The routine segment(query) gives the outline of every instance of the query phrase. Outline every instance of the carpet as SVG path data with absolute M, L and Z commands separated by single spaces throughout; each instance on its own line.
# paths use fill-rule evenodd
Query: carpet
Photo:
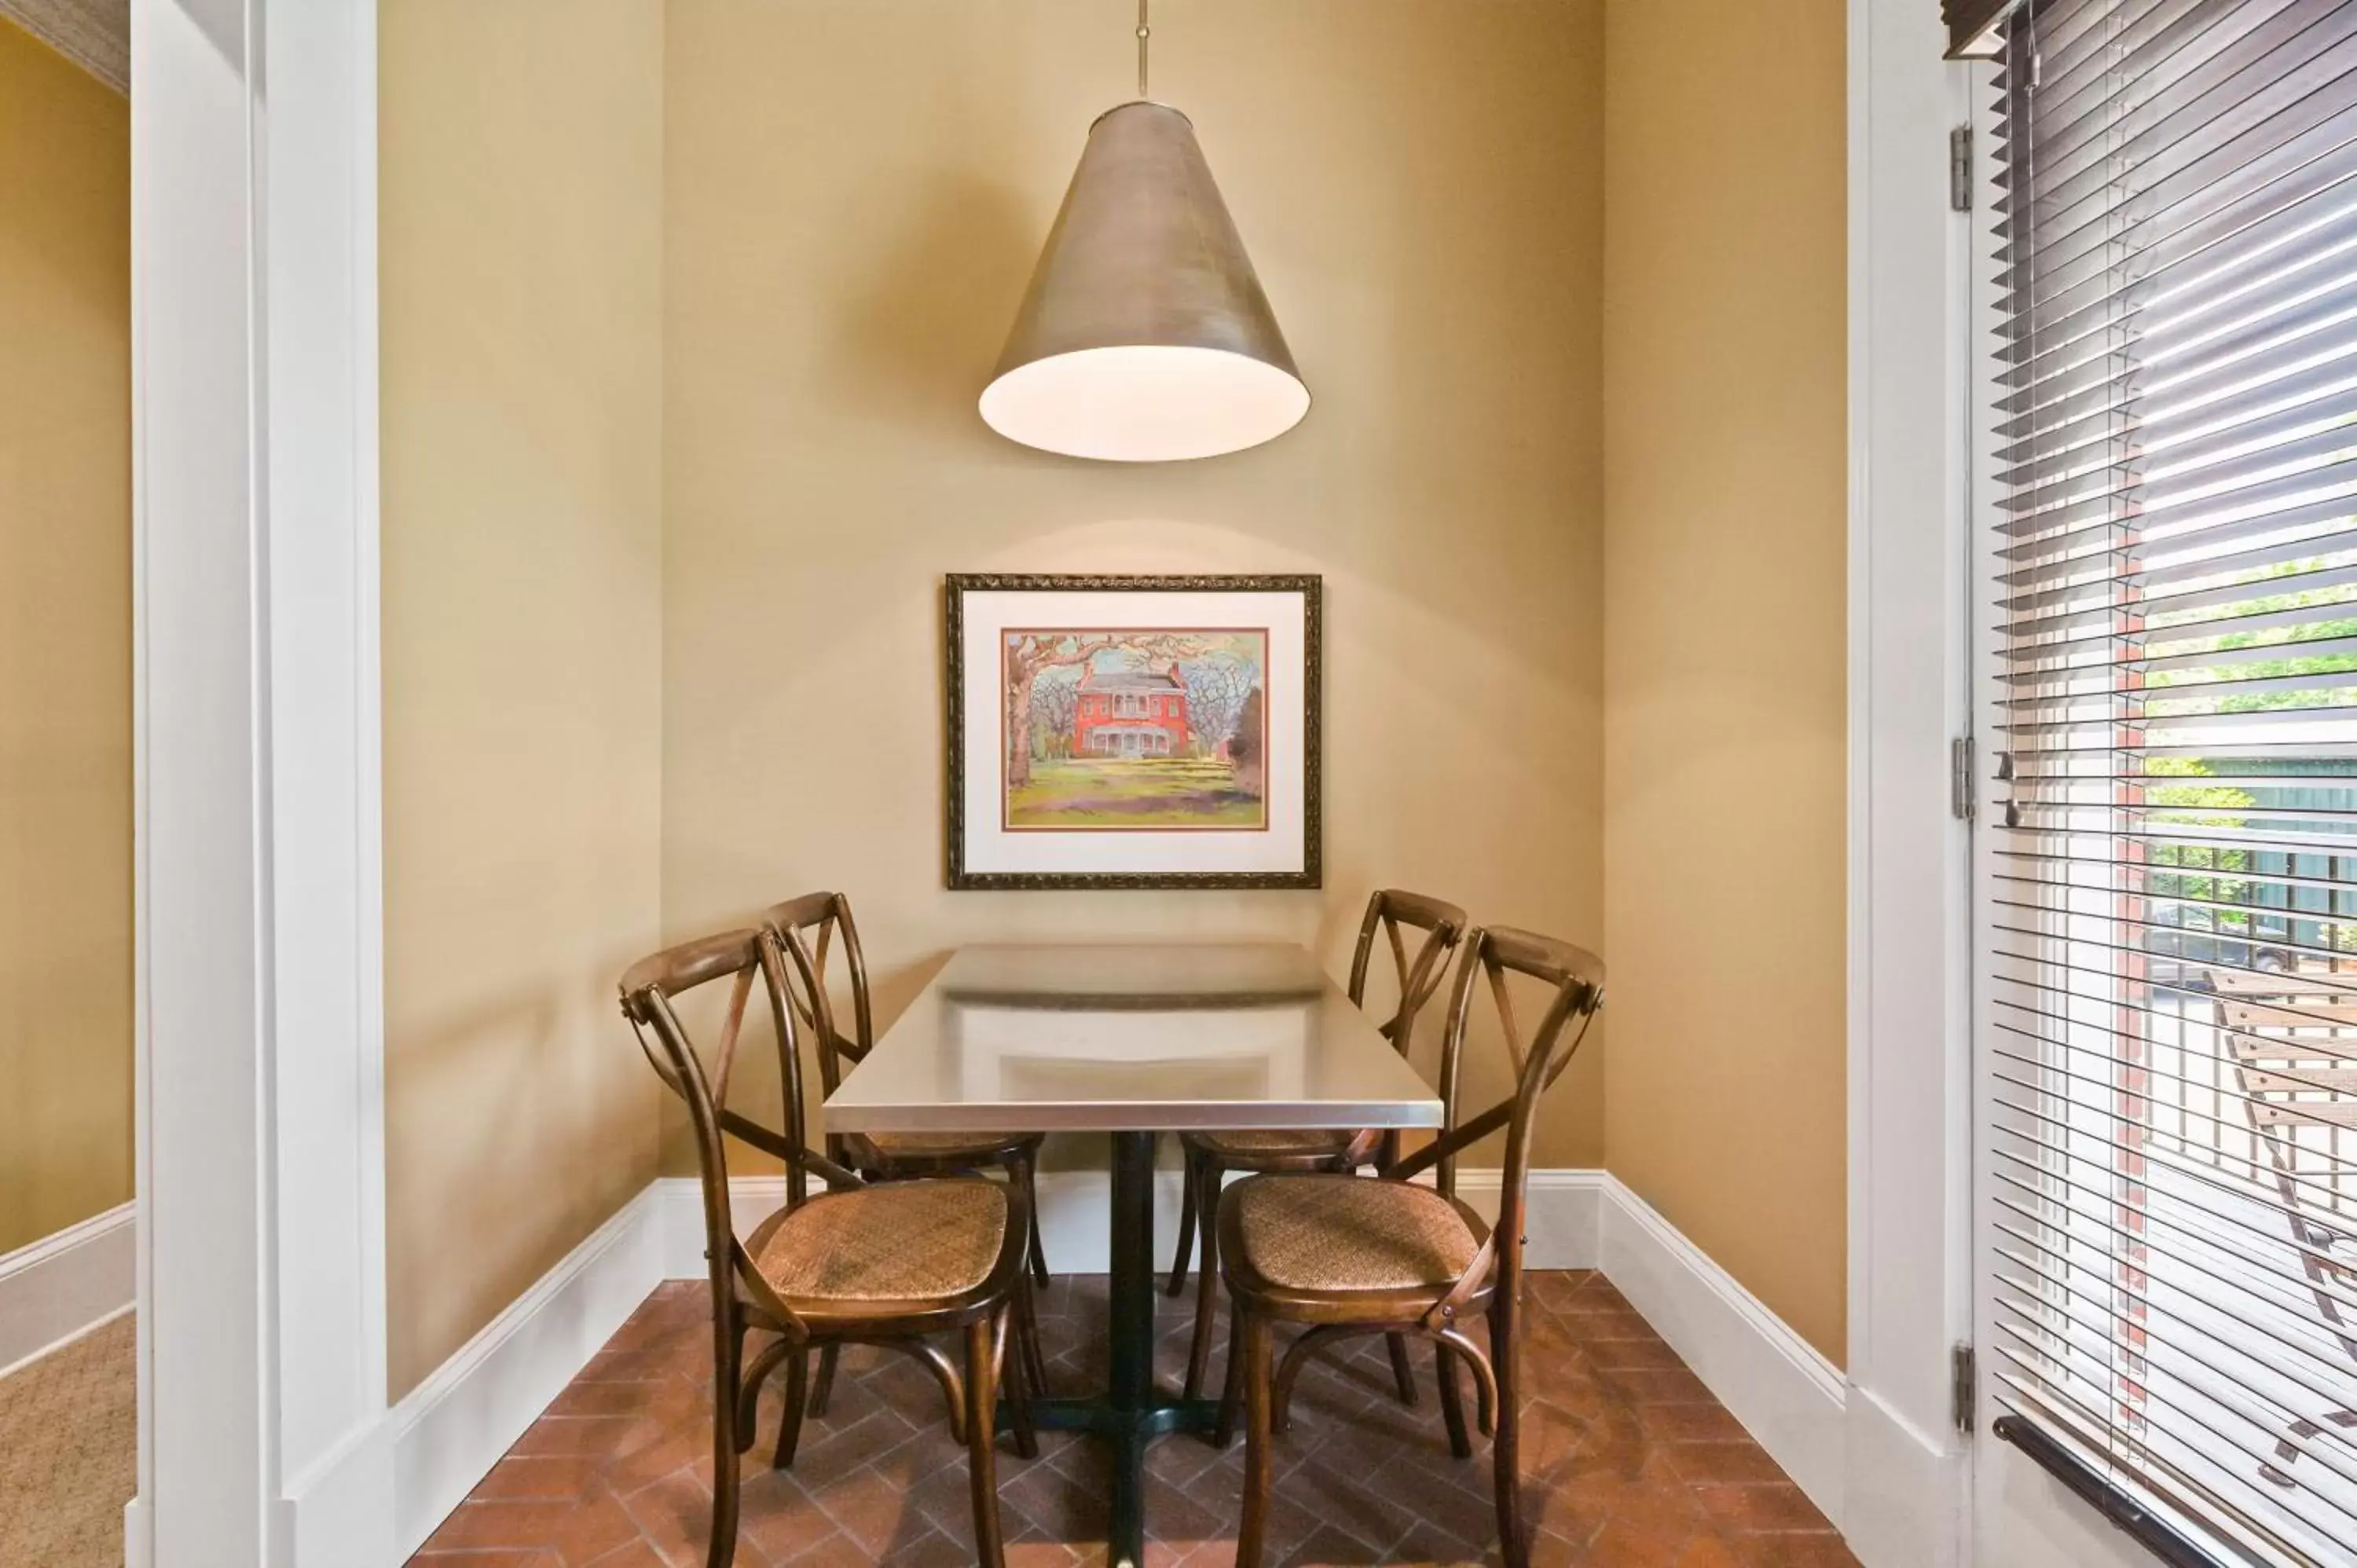
M 124 1562 L 124 1510 L 136 1488 L 136 1414 L 135 1318 L 128 1313 L 0 1380 L 0 1563 L 57 1568 L 120 1568 Z

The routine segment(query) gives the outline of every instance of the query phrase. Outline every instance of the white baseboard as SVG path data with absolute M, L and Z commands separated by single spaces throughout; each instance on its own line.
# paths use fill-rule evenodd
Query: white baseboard
M 1920 1439 L 1863 1429 L 1840 1371 L 1633 1192 L 1605 1171 L 1548 1170 L 1531 1174 L 1527 1259 L 1533 1268 L 1599 1268 L 1837 1527 L 1846 1523 L 1846 1477 L 1882 1478 L 1918 1499 L 1952 1479 L 1947 1471 L 1910 1478 Z M 700 1184 L 693 1177 L 659 1178 L 480 1333 L 392 1412 L 399 1561 L 415 1550 L 661 1280 L 705 1276 Z M 1042 1172 L 1039 1185 L 1043 1242 L 1058 1272 L 1095 1273 L 1106 1268 L 1105 1172 Z M 749 1230 L 784 1200 L 782 1176 L 748 1176 L 732 1181 L 732 1210 L 739 1230 Z M 1179 1185 L 1177 1172 L 1157 1172 L 1156 1257 L 1159 1267 L 1174 1241 Z M 1494 1214 L 1499 1172 L 1460 1170 L 1459 1193 L 1479 1209 Z M 1910 1540 L 1924 1540 L 1920 1505 L 1900 1502 L 1910 1516 L 1870 1527 L 1910 1525 Z M 1890 1463 L 1863 1465 L 1854 1447 L 1867 1442 Z
M 124 1508 L 125 1568 L 153 1568 L 155 1553 L 151 1514 L 143 1499 L 135 1498 Z
M 1942 1435 L 1925 1434 L 1895 1414 L 1871 1390 L 1854 1383 L 1848 1389 L 1846 1437 L 1847 1468 L 1840 1524 L 1852 1552 L 1866 1568 L 1959 1568 L 1963 1559 L 1971 1474 L 1968 1452 Z
M 1047 1171 L 1037 1176 L 1041 1243 L 1051 1266 L 1058 1273 L 1095 1273 L 1109 1267 L 1109 1239 L 1105 1218 L 1110 1197 L 1110 1175 L 1103 1171 Z M 695 1177 L 669 1177 L 656 1183 L 664 1216 L 666 1278 L 705 1278 L 707 1273 L 701 1183 Z M 748 1233 L 783 1204 L 786 1186 L 781 1176 L 733 1177 L 730 1184 L 732 1219 L 740 1235 Z M 1166 1264 L 1175 1242 L 1182 1185 L 1180 1172 L 1157 1170 L 1154 1202 L 1157 1266 Z
M 1836 1527 L 1843 1525 L 1846 1388 L 1842 1372 L 1635 1193 L 1609 1174 L 1604 1176 L 1598 1267 L 1620 1292 Z
M 393 1409 L 388 1417 L 393 1450 L 395 1563 L 405 1561 L 463 1499 L 665 1276 L 664 1183 L 658 1181 L 635 1197 L 519 1297 Z
M 1045 1171 L 1037 1177 L 1042 1244 L 1052 1268 L 1060 1273 L 1101 1273 L 1109 1267 L 1109 1238 L 1105 1219 L 1111 1177 L 1103 1171 Z M 1604 1173 L 1584 1170 L 1548 1170 L 1531 1173 L 1528 1266 L 1545 1269 L 1594 1267 L 1597 1256 L 1598 1209 Z M 704 1278 L 706 1273 L 701 1185 L 695 1177 L 670 1177 L 657 1182 L 664 1219 L 667 1278 Z M 784 1202 L 783 1176 L 739 1176 L 731 1179 L 731 1214 L 740 1234 L 747 1233 Z M 1166 1266 L 1175 1246 L 1181 1190 L 1181 1173 L 1166 1169 L 1156 1172 L 1154 1255 L 1157 1267 Z M 1501 1173 L 1491 1168 L 1458 1172 L 1459 1195 L 1484 1215 L 1494 1216 Z
M 0 1377 L 90 1332 L 133 1308 L 135 1285 L 135 1208 L 128 1202 L 0 1257 Z
M 289 1483 L 276 1507 L 274 1534 L 282 1544 L 273 1560 L 297 1568 L 401 1568 L 410 1548 L 394 1549 L 400 1532 L 395 1492 L 396 1451 L 391 1412 L 385 1412 L 358 1429 Z
M 1526 1195 L 1525 1267 L 1542 1270 L 1592 1269 L 1600 1266 L 1600 1224 L 1609 1176 L 1602 1171 L 1585 1169 L 1534 1169 L 1530 1173 Z M 1459 1169 L 1457 1176 L 1458 1196 L 1494 1223 L 1503 1174 L 1497 1168 Z

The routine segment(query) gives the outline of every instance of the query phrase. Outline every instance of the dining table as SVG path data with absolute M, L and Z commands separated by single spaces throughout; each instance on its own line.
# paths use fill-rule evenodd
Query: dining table
M 960 948 L 823 1105 L 827 1133 L 1029 1133 L 1104 1134 L 1110 1142 L 1107 1322 L 1110 1353 L 1104 1387 L 1082 1395 L 1034 1399 L 1034 1419 L 1042 1429 L 1081 1432 L 1107 1445 L 1111 1467 L 1107 1556 L 1115 1568 L 1134 1568 L 1144 1560 L 1146 1453 L 1160 1436 L 1213 1430 L 1219 1402 L 1179 1398 L 1154 1376 L 1154 1187 L 1157 1133 L 1241 1129 L 1401 1130 L 1440 1127 L 1441 1101 L 1302 944 L 1275 941 L 980 944 Z

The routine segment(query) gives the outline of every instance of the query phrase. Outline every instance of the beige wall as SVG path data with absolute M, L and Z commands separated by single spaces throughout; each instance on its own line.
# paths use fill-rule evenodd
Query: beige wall
M 654 1169 L 652 1095 L 607 999 L 613 972 L 654 937 L 709 930 L 792 890 L 838 886 L 857 901 L 888 1023 L 952 946 L 983 937 L 1271 934 L 1311 940 L 1339 971 L 1367 890 L 1394 881 L 1601 948 L 1612 969 L 1611 1059 L 1595 1045 L 1552 1104 L 1542 1163 L 1610 1166 L 1827 1354 L 1843 1352 L 1843 41 L 1839 0 L 1750 16 L 1701 0 L 1199 0 L 1157 31 L 1156 93 L 1189 110 L 1318 401 L 1306 424 L 1273 446 L 1206 464 L 1115 468 L 1043 456 L 993 437 L 973 411 L 1092 115 L 1127 93 L 1131 38 L 1066 0 L 888 6 L 739 0 L 390 1 L 384 17 L 388 932 L 395 1392 L 413 1384 Z M 955 570 L 1317 571 L 1328 584 L 1327 891 L 1303 895 L 952 895 L 941 889 L 939 579 Z
M 7 21 L 0 19 L 0 1253 L 126 1201 L 132 1197 L 132 1014 L 129 223 L 128 117 L 126 101 Z
M 654 1083 L 613 1011 L 614 977 L 657 939 L 661 777 L 662 9 L 650 0 L 386 0 L 381 37 L 387 1099 L 391 1392 L 406 1391 L 651 1177 L 655 1162 Z
M 1814 1345 L 1838 1361 L 1845 1352 L 1845 16 L 1840 0 L 1738 7 L 1713 0 L 1607 0 L 1605 350 L 1605 950 L 1612 966 L 1608 1165 Z
M 1454 897 L 1478 917 L 1600 941 L 1598 407 L 1601 37 L 1595 0 L 1194 0 L 1157 21 L 1155 94 L 1188 110 L 1318 401 L 1303 426 L 1265 448 L 1203 463 L 1131 467 L 1052 458 L 996 438 L 974 410 L 1093 116 L 1131 93 L 1135 43 L 1120 13 L 1063 0 L 878 5 L 767 0 L 671 0 L 667 34 L 664 920 L 675 937 L 737 919 L 776 897 L 824 885 L 853 895 L 888 1020 L 950 947 L 981 938 L 1261 933 L 1312 940 L 1339 973 L 1370 888 L 1391 882 Z M 942 889 L 940 575 L 981 571 L 1319 572 L 1327 587 L 1326 891 L 1302 894 L 954 894 Z M 1601 1155 L 1600 1049 L 1556 1090 L 1542 1161 L 1592 1165 Z

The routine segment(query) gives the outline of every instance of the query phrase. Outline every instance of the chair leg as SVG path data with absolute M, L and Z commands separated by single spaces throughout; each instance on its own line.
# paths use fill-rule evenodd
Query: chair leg
M 1216 1162 L 1207 1158 L 1200 1163 L 1196 1202 L 1200 1239 L 1198 1259 L 1198 1296 L 1184 1394 L 1187 1399 L 1199 1398 L 1206 1381 L 1220 1284 L 1217 1217 L 1220 1199 L 1222 1169 Z
M 1016 1156 L 1014 1177 L 1022 1187 L 1031 1217 L 1028 1240 L 1028 1260 L 1031 1277 L 1039 1287 L 1044 1289 L 1051 1283 L 1052 1278 L 1045 1257 L 1039 1222 L 1039 1212 L 1036 1182 L 1037 1158 L 1034 1153 L 1027 1151 Z
M 737 1444 L 738 1403 L 745 1397 L 740 1381 L 744 1328 L 726 1305 L 715 1316 L 713 1501 L 711 1533 L 707 1553 L 707 1568 L 731 1568 L 736 1550 L 738 1520 L 739 1449 Z
M 1017 1281 L 1017 1295 L 1012 1309 L 1014 1319 L 1012 1330 L 1017 1353 L 1025 1369 L 1027 1388 L 1031 1397 L 1045 1398 L 1048 1392 L 1047 1370 L 1039 1322 L 1036 1294 L 1028 1277 Z
M 965 1388 L 955 1363 L 937 1347 L 925 1340 L 902 1341 L 900 1347 L 932 1372 L 944 1397 L 952 1441 L 962 1444 L 967 1440 L 964 1421 Z
M 817 1373 L 807 1402 L 807 1415 L 823 1420 L 826 1418 L 836 1371 L 839 1346 L 828 1343 L 821 1351 Z
M 1458 1459 L 1469 1458 L 1472 1451 L 1468 1431 L 1457 1364 L 1457 1352 L 1445 1345 L 1437 1348 L 1436 1358 L 1441 1404 L 1452 1455 Z
M 1211 1440 L 1215 1447 L 1224 1450 L 1232 1443 L 1243 1395 L 1244 1361 L 1242 1351 L 1241 1311 L 1232 1300 L 1229 1314 L 1229 1348 L 1222 1395 Z
M 993 1323 L 984 1316 L 966 1327 L 965 1419 L 976 1552 L 982 1568 L 1004 1568 L 995 1461 L 996 1380 L 993 1375 Z
M 2342 1408 L 2327 1412 L 2318 1420 L 2298 1419 L 2287 1429 L 2287 1435 L 2276 1444 L 2275 1454 L 2287 1466 L 2296 1463 L 2302 1454 L 2302 1444 L 2308 1440 L 2320 1434 L 2324 1429 L 2319 1421 L 2345 1430 L 2357 1427 L 2357 1411 Z M 2287 1488 L 2297 1487 L 2298 1483 L 2286 1469 L 2263 1462 L 2259 1468 L 2260 1477 L 2275 1485 Z
M 1002 1387 L 1018 1455 L 1027 1460 L 1038 1458 L 1039 1448 L 1031 1405 L 1031 1375 L 1025 1366 L 1026 1358 L 1021 1346 L 1022 1335 L 1016 1305 L 1010 1305 L 1002 1314 L 996 1328 L 995 1362 L 1004 1369 Z
M 1519 1467 L 1519 1425 L 1518 1353 L 1513 1327 L 1501 1294 L 1500 1307 L 1491 1314 L 1491 1365 L 1497 1386 L 1493 1445 L 1494 1482 L 1501 1555 L 1505 1568 L 1527 1568 L 1527 1539 L 1522 1520 Z
M 794 1353 L 790 1359 L 780 1425 L 772 1462 L 773 1468 L 786 1468 L 791 1466 L 796 1453 L 809 1386 L 809 1351 L 802 1350 Z
M 1412 1363 L 1409 1359 L 1405 1337 L 1398 1332 L 1386 1335 L 1389 1355 L 1399 1400 L 1404 1406 L 1415 1407 L 1419 1402 Z
M 1178 1232 L 1166 1292 L 1174 1300 L 1183 1293 L 1197 1220 L 1196 1166 L 1199 1157 L 1189 1150 L 1184 1153 L 1181 1208 L 1178 1219 Z
M 1243 1365 L 1246 1455 L 1242 1515 L 1235 1561 L 1236 1568 L 1260 1568 L 1265 1551 L 1266 1524 L 1273 1500 L 1273 1465 L 1272 1330 L 1268 1320 L 1256 1313 L 1239 1313 L 1237 1322 L 1239 1341 L 1230 1353 Z

